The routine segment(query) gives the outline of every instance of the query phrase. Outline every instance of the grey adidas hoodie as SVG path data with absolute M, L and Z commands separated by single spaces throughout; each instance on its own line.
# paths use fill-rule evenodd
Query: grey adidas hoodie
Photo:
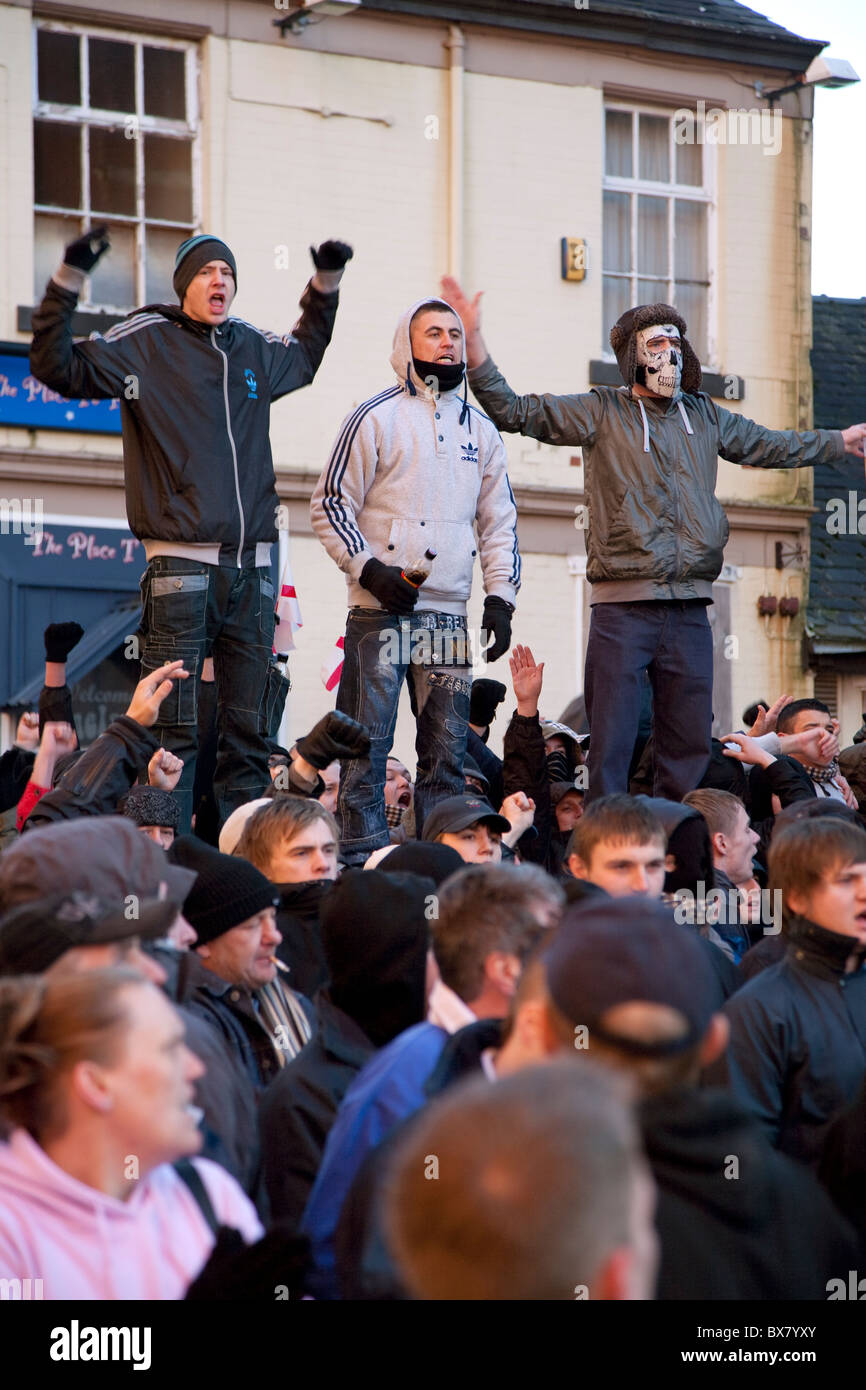
M 466 399 L 465 380 L 458 388 L 434 395 L 414 369 L 409 334 L 410 318 L 426 300 L 419 300 L 403 313 L 395 333 L 391 362 L 399 382 L 358 406 L 346 417 L 311 501 L 312 527 L 331 557 L 347 575 L 349 607 L 380 608 L 379 601 L 359 584 L 361 571 L 372 556 L 390 565 L 406 566 L 432 548 L 438 553 L 430 576 L 420 591 L 418 609 L 465 615 L 476 553 L 480 558 L 485 592 L 514 603 L 520 584 L 521 565 L 516 532 L 516 509 L 508 478 L 504 445 L 493 423 Z

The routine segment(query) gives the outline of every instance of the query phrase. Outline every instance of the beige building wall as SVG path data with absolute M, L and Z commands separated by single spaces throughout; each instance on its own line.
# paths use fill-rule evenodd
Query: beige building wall
M 318 673 L 345 621 L 345 582 L 311 535 L 296 475 L 318 475 L 346 412 L 393 380 L 388 360 L 394 324 L 407 303 L 436 291 L 448 258 L 448 26 L 363 16 L 317 26 L 300 39 L 277 38 L 269 7 L 231 2 L 219 16 L 193 1 L 153 7 L 155 33 L 162 18 L 214 26 L 199 46 L 203 226 L 223 234 L 239 260 L 239 292 L 232 312 L 265 328 L 289 329 L 311 268 L 307 247 L 328 236 L 346 237 L 357 252 L 346 273 L 335 337 L 314 385 L 274 406 L 271 435 L 280 492 L 292 498 L 293 565 L 305 623 L 292 664 L 291 730 L 298 734 L 329 705 Z M 604 95 L 643 104 L 654 92 L 669 111 L 694 99 L 748 106 L 755 69 L 717 68 L 658 55 L 466 30 L 463 276 L 467 288 L 485 290 L 484 329 L 494 357 L 518 391 L 581 391 L 606 341 L 601 299 Z M 749 145 L 715 147 L 714 368 L 746 378 L 745 400 L 721 403 L 778 429 L 808 423 L 810 407 L 808 242 L 801 237 L 810 201 L 809 141 L 795 138 L 811 127 L 788 114 L 778 156 Z M 511 477 L 520 502 L 525 572 L 514 632 L 545 664 L 544 710 L 555 717 L 578 691 L 586 633 L 583 582 L 570 558 L 584 551 L 570 520 L 582 483 L 579 453 L 511 435 L 506 439 Z M 739 649 L 730 671 L 735 712 L 757 695 L 807 694 L 812 681 L 800 668 L 801 619 L 758 619 L 755 600 L 762 593 L 805 595 L 803 569 L 774 570 L 774 540 L 808 542 L 809 476 L 744 470 L 721 462 L 718 492 L 725 503 L 753 509 L 748 526 L 734 520 L 727 559 L 742 573 L 732 587 L 732 625 Z M 32 299 L 32 16 L 25 6 L 0 6 L 0 245 L 0 338 L 17 339 L 16 306 Z M 118 439 L 0 428 L 0 493 L 42 486 L 46 511 L 122 517 Z M 583 235 L 588 246 L 588 277 L 576 285 L 559 279 L 559 239 Z M 407 707 L 402 711 L 395 746 L 406 755 L 414 742 Z M 477 582 L 469 619 L 478 626 L 482 595 Z M 509 683 L 507 659 L 489 673 Z

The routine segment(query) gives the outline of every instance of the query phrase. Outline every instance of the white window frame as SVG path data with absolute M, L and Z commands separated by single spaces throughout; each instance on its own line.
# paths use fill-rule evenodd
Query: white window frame
M 89 126 L 123 130 L 134 117 L 138 136 L 133 140 L 135 154 L 136 214 L 110 214 L 111 224 L 135 229 L 134 273 L 135 304 L 117 305 L 90 298 L 92 282 L 89 276 L 80 300 L 80 309 L 125 313 L 146 301 L 145 227 L 177 229 L 180 237 L 195 234 L 201 226 L 201 131 L 199 101 L 199 48 L 194 41 L 173 39 L 157 34 L 35 18 L 32 28 L 32 78 L 34 95 L 32 120 L 44 119 L 83 127 L 81 184 L 83 205 L 79 210 L 34 202 L 34 218 L 40 214 L 79 218 L 82 232 L 95 218 L 90 205 Z M 38 98 L 38 34 L 40 29 L 131 44 L 135 51 L 135 112 L 121 112 L 43 101 Z M 147 133 L 183 137 L 191 145 L 191 219 L 189 223 L 144 216 L 144 140 L 140 137 Z M 143 112 L 144 96 L 143 47 L 167 48 L 185 53 L 186 120 L 150 116 Z M 89 98 L 88 45 L 81 45 L 81 91 Z
M 667 118 L 669 122 L 669 169 L 675 174 L 677 147 L 674 136 L 674 108 L 605 99 L 603 105 L 602 192 L 622 192 L 634 195 L 631 206 L 630 257 L 632 267 L 637 266 L 638 199 L 641 194 L 668 198 L 668 265 L 672 275 L 667 281 L 666 299 L 673 303 L 674 287 L 674 205 L 676 198 L 698 202 L 707 206 L 707 361 L 701 364 L 708 370 L 718 370 L 717 333 L 717 196 L 717 164 L 714 146 L 703 144 L 703 184 L 699 186 L 672 181 L 656 182 L 640 178 L 637 173 L 631 178 L 606 174 L 606 114 L 608 110 L 623 112 L 632 116 L 632 168 L 639 171 L 639 123 L 633 117 L 642 115 Z M 603 266 L 601 275 L 630 280 L 630 303 L 638 303 L 637 281 L 639 277 L 635 268 L 628 274 L 609 271 Z M 616 361 L 606 337 L 612 324 L 603 327 L 603 359 L 612 362 Z

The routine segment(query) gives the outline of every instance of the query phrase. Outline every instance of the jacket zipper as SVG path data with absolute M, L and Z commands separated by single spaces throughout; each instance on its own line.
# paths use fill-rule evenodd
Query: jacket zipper
M 242 569 L 242 554 L 245 537 L 245 527 L 239 483 L 239 477 L 236 448 L 231 428 L 227 382 L 228 362 L 227 355 L 217 344 L 215 338 L 215 329 L 211 330 L 211 343 L 224 360 L 224 380 L 223 384 L 227 431 L 232 453 L 235 485 L 240 521 L 240 541 L 237 558 L 237 567 Z
M 675 522 L 676 567 L 674 583 L 681 579 L 681 569 L 682 565 L 681 556 L 680 531 L 681 518 L 680 505 L 680 489 L 675 467 L 672 476 L 674 494 Z

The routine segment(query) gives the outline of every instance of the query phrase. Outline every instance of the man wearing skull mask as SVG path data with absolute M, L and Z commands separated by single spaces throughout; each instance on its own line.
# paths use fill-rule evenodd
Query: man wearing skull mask
M 655 770 L 654 795 L 676 801 L 700 783 L 709 760 L 712 716 L 712 638 L 706 610 L 723 563 L 729 523 L 715 495 L 718 457 L 750 467 L 794 468 L 842 460 L 847 453 L 863 459 L 866 423 L 843 430 L 773 431 L 726 410 L 701 391 L 701 365 L 686 336 L 686 322 L 673 306 L 659 303 L 634 307 L 622 315 L 609 334 L 625 385 L 621 388 L 595 387 L 585 394 L 517 396 L 491 359 L 480 332 L 480 293 L 470 299 L 453 278 L 444 278 L 443 296 L 461 316 L 467 335 L 468 383 L 499 431 L 521 433 L 553 445 L 582 445 L 585 466 L 587 578 L 592 586 L 592 612 L 585 670 L 586 709 L 591 731 L 586 802 L 626 789 L 639 718 L 643 675 L 648 672 L 654 695 Z

